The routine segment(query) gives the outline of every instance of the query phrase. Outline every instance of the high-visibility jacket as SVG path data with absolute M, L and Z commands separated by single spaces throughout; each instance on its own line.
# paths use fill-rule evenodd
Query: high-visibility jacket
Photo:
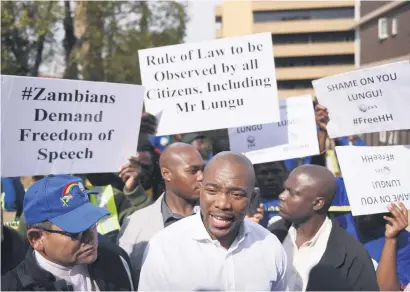
M 97 230 L 102 236 L 110 232 L 115 231 L 120 229 L 119 219 L 117 209 L 114 198 L 114 191 L 111 185 L 100 187 L 93 187 L 91 191 L 99 193 L 96 195 L 90 195 L 90 200 L 93 204 L 102 208 L 106 208 L 110 213 L 109 217 L 103 218 L 97 225 Z

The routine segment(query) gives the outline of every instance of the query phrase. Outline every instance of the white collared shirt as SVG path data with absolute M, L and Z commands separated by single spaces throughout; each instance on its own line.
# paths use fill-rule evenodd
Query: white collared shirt
M 172 290 L 176 291 L 235 290 L 271 291 L 278 290 L 282 291 L 287 289 L 284 282 L 284 276 L 286 269 L 286 255 L 278 239 L 266 229 L 246 218 L 237 237 L 228 250 L 221 246 L 218 240 L 212 240 L 203 223 L 199 212 L 195 215 L 182 219 L 157 233 L 150 241 L 145 252 L 140 278 L 138 290 L 143 291 L 151 290 L 168 291 Z
M 68 283 L 73 286 L 73 291 L 99 291 L 96 284 L 93 285 L 89 276 L 88 270 L 86 265 L 76 265 L 72 267 L 67 267 L 59 265 L 44 258 L 41 254 L 36 251 L 34 251 L 35 258 L 38 264 L 42 269 L 47 271 L 54 275 L 58 280 L 64 280 Z
M 332 227 L 332 222 L 327 216 L 324 222 L 314 237 L 297 248 L 296 243 L 296 230 L 292 225 L 290 228 L 288 234 L 283 243 L 284 248 L 286 252 L 288 262 L 287 265 L 286 282 L 291 291 L 305 291 L 309 280 L 309 275 L 312 268 L 317 265 L 325 252 Z
M 73 291 L 100 291 L 95 281 L 93 283 L 89 275 L 87 265 L 84 264 L 80 265 L 76 265 L 72 267 L 65 267 L 50 261 L 44 258 L 41 254 L 34 250 L 34 255 L 37 263 L 42 269 L 49 272 L 53 275 L 60 280 L 65 280 L 68 284 L 73 286 Z M 134 289 L 130 269 L 126 261 L 120 256 L 120 258 L 126 270 L 133 291 Z

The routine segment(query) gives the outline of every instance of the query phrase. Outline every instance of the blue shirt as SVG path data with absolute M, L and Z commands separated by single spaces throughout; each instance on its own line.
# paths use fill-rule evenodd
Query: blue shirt
M 350 212 L 336 217 L 341 227 L 363 244 L 372 259 L 379 263 L 385 240 L 384 234 L 385 232 L 384 227 L 374 232 L 379 236 L 375 239 L 368 239 L 365 234 L 361 234 L 355 223 L 354 218 Z M 407 285 L 410 281 L 410 247 L 409 243 L 410 237 L 410 233 L 405 230 L 398 235 L 397 256 L 397 272 L 401 285 Z M 343 178 L 336 178 L 337 184 L 337 192 L 333 203 L 340 205 L 349 205 L 347 194 L 344 183 Z

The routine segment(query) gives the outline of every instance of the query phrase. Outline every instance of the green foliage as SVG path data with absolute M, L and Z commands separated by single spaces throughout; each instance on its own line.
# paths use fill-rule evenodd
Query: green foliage
M 64 78 L 137 84 L 141 82 L 140 78 L 138 58 L 138 50 L 148 48 L 182 43 L 185 34 L 187 18 L 185 5 L 178 2 L 164 1 L 107 1 L 61 2 L 42 2 L 1 1 L 2 13 L 1 27 L 2 31 L 2 73 L 17 75 L 36 75 L 41 62 L 47 61 L 46 56 L 53 59 L 53 54 L 43 51 L 45 47 L 53 48 L 59 45 L 64 48 L 66 66 Z M 65 29 L 65 37 L 61 44 L 57 43 L 54 37 L 57 27 Z M 74 34 L 74 26 L 76 22 L 85 28 L 84 34 Z M 43 39 L 42 49 L 40 44 Z
M 37 76 L 39 67 L 43 59 L 45 45 L 54 42 L 54 37 L 57 21 L 62 17 L 62 11 L 58 3 L 53 1 L 48 2 L 32 1 L 1 1 L 1 70 L 2 74 L 23 75 Z M 52 57 L 52 51 L 49 51 L 47 56 Z

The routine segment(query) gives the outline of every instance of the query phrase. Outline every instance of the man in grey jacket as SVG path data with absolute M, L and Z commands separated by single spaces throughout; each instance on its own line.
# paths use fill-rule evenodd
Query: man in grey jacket
M 197 209 L 200 188 L 203 176 L 203 169 L 205 164 L 199 152 L 191 145 L 183 143 L 173 143 L 167 147 L 161 155 L 160 162 L 161 174 L 165 182 L 166 191 L 153 204 L 143 209 L 137 211 L 124 220 L 118 239 L 118 244 L 129 254 L 137 280 L 141 269 L 143 255 L 149 240 L 159 231 L 173 223 L 185 217 L 196 213 Z

